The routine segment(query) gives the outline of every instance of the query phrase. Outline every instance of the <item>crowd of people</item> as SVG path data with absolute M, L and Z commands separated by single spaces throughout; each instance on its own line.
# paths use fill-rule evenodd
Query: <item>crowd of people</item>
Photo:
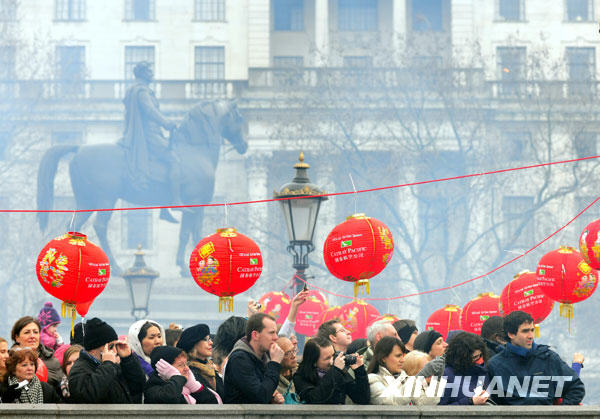
M 300 357 L 294 329 L 297 310 L 307 297 L 305 290 L 295 296 L 283 325 L 278 326 L 274 317 L 258 311 L 258 305 L 250 302 L 246 318 L 233 316 L 224 321 L 213 335 L 206 323 L 184 328 L 172 324 L 166 329 L 158 323 L 147 319 L 132 323 L 127 335 L 119 336 L 109 324 L 98 317 L 76 324 L 68 345 L 56 331 L 60 318 L 50 302 L 45 305 L 37 317 L 25 316 L 16 321 L 11 332 L 12 344 L 0 337 L 0 399 L 2 403 L 84 403 L 211 404 L 249 403 L 256 404 L 351 404 L 418 405 L 553 404 L 580 405 L 585 395 L 584 385 L 579 377 L 584 356 L 575 353 L 571 367 L 547 346 L 534 341 L 533 317 L 522 311 L 515 311 L 504 317 L 490 317 L 484 324 L 480 335 L 458 330 L 449 332 L 447 339 L 435 330 L 419 331 L 414 321 L 405 318 L 394 322 L 380 320 L 367 327 L 367 339 L 352 340 L 351 334 L 337 318 L 320 325 L 315 336 L 308 337 Z

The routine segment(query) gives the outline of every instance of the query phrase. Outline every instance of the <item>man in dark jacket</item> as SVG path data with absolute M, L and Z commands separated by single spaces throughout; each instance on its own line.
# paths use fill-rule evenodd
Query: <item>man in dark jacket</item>
M 492 358 L 487 365 L 490 384 L 487 389 L 494 401 L 499 404 L 514 405 L 550 405 L 555 404 L 576 405 L 581 402 L 585 394 L 584 384 L 573 370 L 553 351 L 546 345 L 538 345 L 533 341 L 534 333 L 533 319 L 529 314 L 522 311 L 515 311 L 504 317 L 504 329 L 506 333 L 508 342 L 502 352 Z
M 283 396 L 276 391 L 279 381 L 281 362 L 284 357 L 284 351 L 275 343 L 278 338 L 275 318 L 264 313 L 257 313 L 250 317 L 246 325 L 246 336 L 240 339 L 235 345 L 229 356 L 225 369 L 224 377 L 225 393 L 224 403 L 249 403 L 254 404 L 283 403 Z
M 124 342 L 119 342 L 117 335 L 113 328 L 103 321 L 97 318 L 93 318 L 84 325 L 84 351 L 81 351 L 80 356 L 71 369 L 69 376 L 70 401 L 74 403 L 101 403 L 122 404 L 141 403 L 143 390 L 146 379 L 138 359 L 132 352 L 128 344 Z
M 503 350 L 506 343 L 505 339 L 505 335 L 503 322 L 503 318 L 499 316 L 491 316 L 482 324 L 481 331 L 481 336 L 484 340 L 488 349 L 491 358 Z

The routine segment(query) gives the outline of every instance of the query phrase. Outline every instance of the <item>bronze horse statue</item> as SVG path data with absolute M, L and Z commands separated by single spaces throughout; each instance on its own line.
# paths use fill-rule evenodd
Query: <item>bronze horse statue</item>
M 167 166 L 157 161 L 153 161 L 153 175 L 162 181 L 143 182 L 142 186 L 132 183 L 125 149 L 119 145 L 107 143 L 91 145 L 56 145 L 47 150 L 43 156 L 38 170 L 37 199 L 38 209 L 47 210 L 53 208 L 54 180 L 60 159 L 70 153 L 75 153 L 69 165 L 69 172 L 77 210 L 112 209 L 119 197 L 136 206 L 168 206 L 173 202 Z M 224 100 L 197 104 L 188 112 L 183 121 L 171 134 L 171 147 L 181 163 L 181 194 L 187 204 L 201 204 L 210 203 L 213 197 L 216 169 L 223 137 L 227 139 L 240 154 L 244 154 L 248 146 L 245 136 L 246 125 L 234 101 Z M 201 239 L 204 207 L 187 208 L 182 214 L 176 262 L 181 269 L 182 274 L 188 271 L 185 250 L 190 238 L 197 242 Z M 107 227 L 113 211 L 98 211 L 93 225 L 101 246 L 109 258 L 113 274 L 119 275 L 121 271 L 112 253 L 107 237 Z M 75 212 L 71 227 L 77 232 L 93 212 Z M 207 123 L 207 117 L 220 134 L 208 139 L 202 124 Z M 40 228 L 44 231 L 48 223 L 48 213 L 38 213 Z

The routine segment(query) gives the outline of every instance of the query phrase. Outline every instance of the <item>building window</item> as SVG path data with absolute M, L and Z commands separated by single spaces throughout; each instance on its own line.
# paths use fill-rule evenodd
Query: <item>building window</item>
M 0 21 L 15 21 L 17 18 L 17 0 L 0 0 Z
M 134 79 L 133 68 L 140 62 L 144 61 L 149 63 L 151 68 L 154 73 L 155 54 L 155 50 L 154 46 L 126 46 L 125 49 L 125 73 L 124 77 L 126 80 L 130 80 Z
M 197 96 L 202 97 L 220 97 L 226 93 L 226 85 L 224 81 L 225 77 L 225 48 L 221 46 L 197 46 L 195 49 L 195 68 L 194 72 L 195 80 L 209 80 L 205 82 L 196 82 L 194 85 L 194 91 Z
M 525 249 L 530 248 L 535 239 L 534 236 L 534 229 L 533 218 L 531 212 L 533 210 L 534 198 L 530 196 L 503 196 L 502 207 L 504 226 L 504 238 L 507 247 L 515 249 Z
M 274 18 L 274 30 L 279 31 L 304 31 L 304 0 L 273 0 Z
M 57 95 L 79 95 L 83 93 L 84 89 L 83 81 L 85 74 L 85 47 L 81 46 L 59 46 L 57 49 L 57 68 L 56 79 L 58 80 L 57 89 Z
M 85 19 L 85 0 L 56 0 L 55 7 L 55 19 L 62 21 L 81 21 Z
M 569 91 L 570 95 L 587 95 L 593 92 L 591 81 L 595 79 L 595 48 L 585 47 L 586 48 L 574 47 L 568 47 L 566 52 L 569 78 Z
M 522 83 L 525 78 L 525 67 L 526 49 L 523 47 L 497 47 L 497 54 L 498 76 L 500 81 L 499 88 L 499 95 L 509 97 L 518 95 L 521 91 Z
M 133 211 L 127 211 L 122 216 L 122 246 L 126 249 L 137 249 L 141 243 L 143 249 L 152 249 L 153 243 L 152 237 L 153 235 L 153 227 L 152 212 L 149 210 L 137 210 Z
M 577 158 L 581 158 L 586 157 L 593 156 L 597 155 L 597 137 L 596 133 L 592 132 L 580 132 L 575 136 L 574 141 L 574 145 L 576 152 Z
M 588 22 L 593 20 L 593 5 L 592 0 L 566 0 L 566 13 L 567 21 L 574 22 Z
M 148 21 L 155 20 L 155 0 L 125 0 L 125 20 L 136 21 Z
M 528 160 L 528 155 L 531 149 L 531 133 L 524 131 L 512 131 L 508 132 L 502 132 L 502 138 L 503 142 L 502 147 L 506 154 L 506 159 L 509 161 L 521 161 Z
M 218 21 L 220 22 L 225 21 L 225 0 L 195 0 L 195 6 L 194 19 L 197 21 Z
M 52 131 L 51 136 L 51 145 L 79 145 L 83 143 L 83 133 L 80 131 Z
M 338 0 L 338 31 L 376 31 L 378 28 L 378 15 L 377 0 Z
M 505 21 L 522 21 L 525 19 L 525 15 L 524 4 L 525 0 L 497 0 L 498 8 L 498 20 Z
M 438 32 L 443 30 L 442 5 L 442 0 L 411 0 L 411 25 L 413 31 L 421 32 L 430 31 L 436 31 Z

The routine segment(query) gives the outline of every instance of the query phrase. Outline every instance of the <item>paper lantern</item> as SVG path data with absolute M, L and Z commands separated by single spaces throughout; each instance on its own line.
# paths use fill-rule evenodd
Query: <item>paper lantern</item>
M 499 305 L 499 297 L 491 293 L 481 293 L 475 298 L 471 300 L 464 306 L 460 315 L 460 329 L 471 333 L 480 334 L 482 325 L 490 316 L 500 316 Z
M 204 238 L 195 247 L 191 255 L 189 264 L 191 273 L 197 284 L 206 291 L 219 297 L 219 313 L 223 310 L 233 311 L 233 296 L 245 291 L 255 284 L 262 272 L 263 262 L 260 250 L 254 241 L 232 228 L 221 228 L 214 234 Z
M 399 319 L 398 317 L 392 314 L 386 313 L 370 321 L 370 322 L 367 326 L 367 328 L 374 323 L 380 321 L 385 321 L 393 323 Z
M 326 305 L 329 306 L 329 305 L 328 301 L 326 297 L 321 291 L 312 289 L 313 290 L 308 290 L 308 296 L 310 297 L 314 297 L 322 302 Z
M 322 324 L 328 321 L 335 319 L 340 319 L 341 311 L 341 307 L 339 306 L 335 306 L 329 308 L 322 313 L 322 316 L 320 320 L 320 324 Z
M 446 304 L 444 307 L 433 312 L 428 319 L 425 326 L 425 330 L 434 330 L 442 334 L 444 341 L 446 341 L 448 334 L 451 330 L 461 330 L 460 317 L 462 310 L 458 305 Z
M 353 340 L 361 338 L 366 338 L 366 331 L 367 327 L 372 321 L 380 316 L 380 313 L 371 305 L 362 300 L 355 300 L 341 307 L 340 319 L 341 323 L 351 334 Z
M 579 249 L 584 260 L 593 268 L 597 270 L 600 269 L 600 238 L 597 236 L 600 229 L 600 219 L 589 223 L 582 232 L 579 241 Z
M 291 300 L 289 296 L 282 292 L 269 292 L 260 297 L 259 302 L 261 306 L 260 312 L 267 313 L 276 319 L 277 324 L 283 324 L 288 315 L 291 305 Z
M 36 375 L 39 380 L 43 382 L 47 382 L 48 380 L 48 371 L 46 366 L 42 359 L 38 357 L 37 362 Z
M 322 313 L 327 310 L 328 307 L 326 303 L 314 295 L 309 295 L 306 301 L 302 304 L 299 307 L 296 319 L 295 331 L 300 334 L 307 336 L 313 336 L 316 334 L 317 330 L 321 323 Z
M 569 318 L 569 335 L 570 333 L 570 320 L 573 316 L 573 304 L 584 300 L 591 296 L 596 289 L 598 284 L 598 273 L 583 258 L 579 252 L 572 248 L 562 246 L 558 249 L 547 253 L 539 261 L 536 273 L 538 282 L 542 291 L 553 300 L 560 303 L 560 316 Z
M 80 303 L 76 305 L 76 310 L 79 315 L 80 313 L 80 316 L 85 317 L 87 314 L 93 302 L 93 300 L 85 303 Z
M 331 231 L 325 241 L 323 253 L 326 265 L 331 274 L 340 279 L 354 283 L 354 293 L 356 297 L 360 288 L 369 294 L 369 279 L 380 273 L 391 260 L 394 244 L 392 236 L 386 225 L 376 219 L 368 217 L 363 214 L 356 214 L 347 218 L 345 222 L 338 225 Z
M 108 258 L 102 249 L 86 239 L 86 235 L 76 232 L 70 232 L 47 243 L 38 256 L 36 264 L 36 271 L 38 279 L 43 288 L 51 295 L 61 300 L 61 316 L 72 318 L 72 327 L 73 329 L 76 316 L 76 305 L 93 301 L 105 288 L 110 276 L 110 266 Z
M 513 311 L 520 310 L 528 313 L 533 317 L 536 331 L 536 337 L 539 337 L 539 325 L 551 312 L 555 302 L 547 296 L 542 290 L 537 281 L 537 277 L 534 272 L 524 271 L 514 276 L 513 280 L 507 284 L 501 293 L 499 307 L 501 315 L 505 316 Z

